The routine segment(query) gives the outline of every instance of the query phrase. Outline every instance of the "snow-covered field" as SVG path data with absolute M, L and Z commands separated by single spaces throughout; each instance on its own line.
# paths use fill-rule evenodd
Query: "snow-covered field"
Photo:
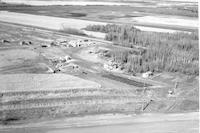
M 0 14 L 0 21 L 13 23 L 27 25 L 34 26 L 51 29 L 58 30 L 62 30 L 64 26 L 66 28 L 71 28 L 80 29 L 84 28 L 88 25 L 104 25 L 107 23 L 92 21 L 84 20 L 68 18 L 51 17 L 49 16 L 35 15 L 20 13 L 9 12 L 5 11 L 1 11 Z
M 61 30 L 64 28 L 72 28 L 81 30 L 82 29 L 89 25 L 105 25 L 108 24 L 104 22 L 100 22 L 85 20 L 75 19 L 69 18 L 65 18 L 53 17 L 49 16 L 35 15 L 20 13 L 9 12 L 5 11 L 1 11 L 0 14 L 0 21 L 18 24 L 33 26 L 50 29 L 57 30 Z M 179 32 L 176 30 L 166 29 L 149 27 L 139 26 L 137 26 L 135 27 L 143 31 L 163 32 L 170 32 L 168 33 Z M 82 30 L 88 35 L 93 36 L 99 38 L 104 38 L 106 34 L 102 33 L 89 31 L 86 31 Z M 146 19 L 143 19 L 146 17 L 141 17 L 142 19 L 140 20 L 144 21 Z M 186 23 L 186 26 L 191 25 L 188 23 Z M 161 22 L 162 24 L 162 20 L 157 22 Z M 170 24 L 173 24 L 171 21 Z M 194 21 L 194 25 L 196 24 Z M 148 22 L 147 19 L 146 22 Z M 184 25 L 184 23 L 181 24 Z M 176 21 L 175 23 L 177 24 Z M 152 22 L 154 22 L 153 20 Z M 192 24 L 191 26 L 193 26 Z M 164 24 L 164 21 L 163 22 Z
M 90 5 L 129 5 L 129 3 L 115 2 L 109 2 L 93 1 L 65 1 L 59 0 L 49 1 L 45 0 L 47 1 L 43 0 L 40 1 L 36 0 L 2 0 L 2 2 L 13 3 L 20 4 L 24 4 L 36 6 L 41 6 L 41 5 L 45 6 L 56 5 L 79 5 L 83 6 Z
M 145 31 L 156 32 L 171 33 L 180 32 L 184 32 L 182 31 L 169 29 L 157 28 L 152 27 L 138 26 L 134 26 L 137 28 L 141 30 L 141 31 Z M 183 31 L 186 33 L 191 33 L 189 32 Z
M 105 33 L 97 32 L 92 31 L 82 30 L 84 33 L 90 36 L 96 37 L 99 38 L 105 38 L 106 34 Z
M 106 25 L 107 23 L 92 21 L 76 19 L 67 18 L 51 17 L 49 16 L 35 15 L 20 13 L 9 12 L 5 11 L 1 11 L 0 14 L 0 21 L 6 22 L 19 24 L 26 25 L 34 26 L 44 28 L 56 30 L 61 30 L 67 28 L 71 28 L 80 30 L 84 28 L 89 25 Z M 105 36 L 105 34 L 103 33 L 88 31 L 83 30 L 84 33 L 90 36 L 93 36 L 99 38 L 104 38 Z
M 60 5 L 78 5 L 82 6 L 91 5 L 101 5 L 118 6 L 125 5 L 129 6 L 142 7 L 153 7 L 153 8 L 165 6 L 180 5 L 197 5 L 197 2 L 189 1 L 185 2 L 187 1 L 160 1 L 155 3 L 155 1 L 147 1 L 153 3 L 156 5 L 148 4 L 150 5 L 143 3 L 139 3 L 131 1 L 127 1 L 125 2 L 120 0 L 116 2 L 108 1 L 87 1 L 78 0 L 80 1 L 66 0 L 33 0 L 1 0 L 2 2 L 18 4 L 23 4 L 35 6 L 43 6 Z
M 190 2 L 159 2 L 161 3 L 157 3 L 156 6 L 159 7 L 164 7 L 169 6 L 167 7 L 176 6 L 186 6 L 184 5 L 189 6 L 198 6 L 198 3 Z
M 136 17 L 132 18 L 133 23 L 134 22 L 145 23 L 158 24 L 176 26 L 180 26 L 189 27 L 198 28 L 198 18 L 187 18 L 181 17 L 183 18 L 172 16 L 146 16 L 142 17 Z

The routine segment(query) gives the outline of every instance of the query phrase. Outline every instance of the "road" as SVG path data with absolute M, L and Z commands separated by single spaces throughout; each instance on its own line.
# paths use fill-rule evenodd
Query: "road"
M 0 126 L 0 132 L 11 133 L 38 133 L 44 133 L 42 132 L 51 133 L 107 133 L 123 133 L 121 132 L 128 133 L 184 133 L 198 133 L 199 129 L 199 122 L 198 118 L 199 114 L 198 112 L 194 112 L 190 113 L 168 114 L 151 114 L 131 115 L 127 115 L 117 114 L 113 115 L 111 114 L 103 115 L 99 115 L 79 117 L 55 120 L 47 122 L 43 122 L 23 125 L 4 126 Z
M 50 131 L 46 132 L 48 133 L 67 133 L 65 132 L 74 133 L 112 133 L 110 132 L 117 133 L 123 133 L 121 132 L 128 133 L 196 133 L 194 132 L 198 133 L 198 127 L 193 126 L 198 124 L 198 122 L 196 121 L 174 121 L 172 122 L 162 122 L 144 123 L 135 124 L 125 125 L 116 125 L 99 127 L 87 128 L 80 128 L 66 129 Z

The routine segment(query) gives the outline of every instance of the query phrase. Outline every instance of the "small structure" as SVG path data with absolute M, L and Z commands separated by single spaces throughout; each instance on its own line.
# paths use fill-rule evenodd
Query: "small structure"
M 112 70 L 121 69 L 122 68 L 121 64 L 118 63 L 112 60 L 110 60 L 106 63 L 104 63 L 104 68 L 108 70 Z
M 168 90 L 168 96 L 175 96 L 177 94 L 178 82 L 175 82 L 175 85 L 173 89 Z
M 0 42 L 5 43 L 10 43 L 10 41 L 4 39 Z
M 69 55 L 67 55 L 63 58 L 67 61 L 68 61 L 72 59 Z
M 52 63 L 56 64 L 61 63 L 65 63 L 66 61 L 67 60 L 63 57 L 56 57 L 51 59 Z
M 56 69 L 52 72 L 55 73 L 57 73 L 61 71 L 60 69 Z
M 45 47 L 50 47 L 52 45 L 44 43 L 40 45 L 42 46 L 40 47 L 47 48 Z
M 82 42 L 82 40 L 72 40 L 67 43 L 73 47 L 80 47 Z
M 172 90 L 168 90 L 168 94 L 169 96 L 174 95 L 174 91 Z
M 66 61 L 66 59 L 62 57 L 59 57 L 58 62 L 61 63 L 67 62 Z
M 71 63 L 67 66 L 73 69 L 79 69 L 79 66 L 77 64 Z
M 59 44 L 60 45 L 68 47 L 70 47 L 69 42 L 68 40 L 63 40 L 58 42 Z
M 153 72 L 149 71 L 142 74 L 143 79 L 144 78 L 148 78 L 152 76 L 153 76 Z
M 75 64 L 73 65 L 72 66 L 73 69 L 78 69 L 79 67 L 79 66 Z
M 52 46 L 59 46 L 59 43 L 54 41 L 49 44 Z
M 80 39 L 78 40 L 72 40 L 68 42 L 68 45 L 71 45 L 73 47 L 77 47 L 86 46 L 90 46 L 95 44 L 96 43 L 90 40 L 86 39 L 82 40 Z
M 83 74 L 87 74 L 87 72 L 83 71 L 82 72 Z
M 54 70 L 51 68 L 49 66 L 47 72 L 50 73 L 54 73 Z
M 31 45 L 33 43 L 30 41 L 22 41 L 21 40 L 20 45 Z

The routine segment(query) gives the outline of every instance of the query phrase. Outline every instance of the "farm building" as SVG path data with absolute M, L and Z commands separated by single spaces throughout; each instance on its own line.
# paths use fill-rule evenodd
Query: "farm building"
M 153 72 L 149 71 L 142 74 L 143 79 L 144 78 L 148 78 L 152 76 L 153 76 Z
M 80 40 L 72 40 L 67 43 L 73 47 L 77 47 L 86 46 L 94 45 L 95 43 L 93 41 L 85 39 L 86 40 L 82 40 L 78 39 Z

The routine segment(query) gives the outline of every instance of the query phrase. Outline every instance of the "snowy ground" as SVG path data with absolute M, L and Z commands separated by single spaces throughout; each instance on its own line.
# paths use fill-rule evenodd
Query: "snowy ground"
M 79 5 L 83 6 L 90 5 L 129 5 L 129 3 L 113 2 L 106 2 L 94 1 L 96 2 L 92 1 L 94 2 L 88 1 L 63 1 L 59 0 L 51 1 L 40 0 L 42 1 L 34 0 L 2 0 L 2 2 L 13 3 L 20 4 L 24 4 L 36 6 L 41 6 L 41 5 L 45 6 L 56 5 Z
M 160 24 L 167 25 L 182 26 L 191 27 L 198 28 L 198 18 L 188 18 L 172 16 L 146 16 L 142 17 L 136 17 L 132 18 L 132 21 L 136 22 L 147 23 Z
M 20 24 L 27 25 L 35 26 L 45 28 L 57 30 L 59 30 L 63 29 L 63 27 L 79 29 L 85 28 L 87 25 L 98 24 L 103 25 L 106 23 L 91 21 L 77 19 L 65 18 L 54 17 L 38 15 L 33 15 L 21 13 L 17 13 L 11 12 L 2 11 L 1 13 L 0 11 L 0 21 L 2 21 L 7 22 Z
M 183 31 L 169 29 L 157 28 L 152 27 L 138 26 L 133 26 L 141 30 L 142 31 L 156 32 L 169 33 L 182 32 L 189 33 L 191 32 Z
M 90 31 L 84 30 L 82 30 L 84 33 L 90 36 L 92 36 L 98 38 L 105 38 L 106 34 L 105 33 L 97 32 Z
M 194 0 L 190 1 L 186 0 L 167 0 L 156 2 L 152 0 L 153 1 L 146 1 L 152 3 L 152 4 L 147 5 L 144 0 L 144 3 L 140 3 L 133 1 L 126 1 L 126 2 L 118 0 L 119 1 L 93 1 L 85 0 L 87 1 L 82 0 L 76 1 L 70 0 L 50 0 L 52 1 L 46 0 L 2 0 L 0 1 L 8 3 L 23 4 L 35 6 L 43 6 L 60 5 L 78 5 L 82 6 L 91 5 L 101 5 L 116 6 L 120 6 L 125 5 L 129 6 L 142 7 L 155 7 L 153 8 L 165 6 L 180 5 L 197 5 L 197 2 L 199 1 Z M 152 5 L 153 4 L 155 5 Z
M 33 26 L 50 29 L 57 30 L 61 30 L 64 28 L 72 28 L 81 30 L 82 29 L 89 25 L 105 25 L 108 23 L 102 22 L 93 21 L 76 19 L 69 18 L 65 18 L 53 17 L 49 16 L 35 15 L 20 13 L 9 12 L 5 11 L 1 11 L 0 14 L 0 21 L 18 24 Z M 146 16 L 148 17 L 139 17 L 135 18 L 134 17 L 135 21 L 142 22 L 159 24 L 174 25 L 188 26 L 195 27 L 198 25 L 198 21 L 194 20 L 176 19 L 170 19 L 170 20 L 166 18 L 160 19 L 156 17 Z M 163 32 L 173 33 L 174 32 L 180 32 L 176 30 L 157 28 L 140 26 L 136 26 L 136 28 L 138 28 L 143 31 Z M 93 36 L 99 38 L 104 38 L 105 36 L 105 34 L 103 33 L 87 31 L 83 30 L 83 32 L 90 36 Z

